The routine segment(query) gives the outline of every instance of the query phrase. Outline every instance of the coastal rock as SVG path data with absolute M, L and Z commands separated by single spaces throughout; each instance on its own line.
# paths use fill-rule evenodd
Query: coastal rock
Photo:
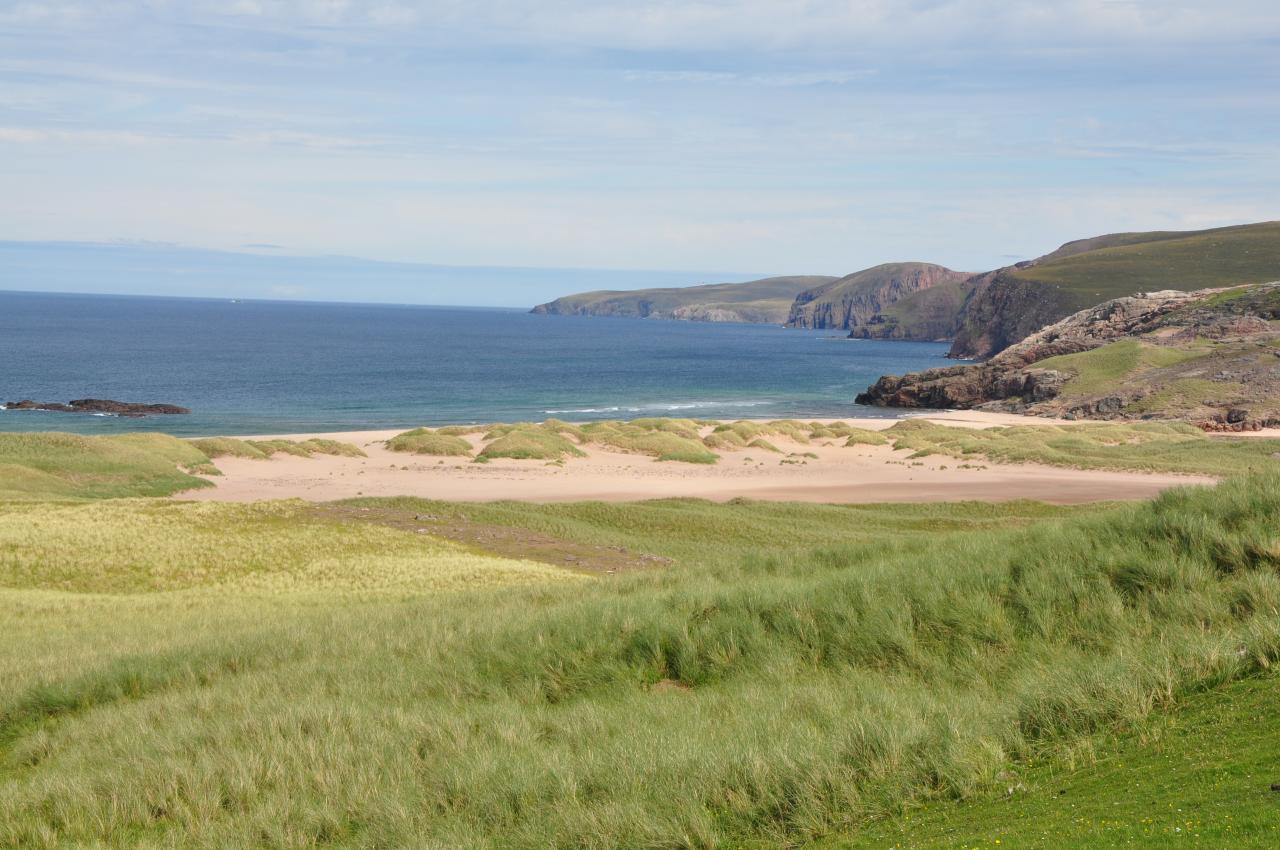
M 51 412 L 82 413 L 92 413 L 134 418 L 150 415 L 164 415 L 189 414 L 191 410 L 176 405 L 126 402 L 104 399 L 79 399 L 64 403 L 37 402 L 27 399 L 19 401 L 9 401 L 4 404 L 5 410 L 33 410 Z
M 970 277 L 969 273 L 957 272 L 931 263 L 910 262 L 879 265 L 802 292 L 796 296 L 786 322 L 788 327 L 849 330 L 861 338 L 920 338 L 913 329 L 904 328 L 903 318 L 909 327 L 914 316 L 885 316 L 886 309 L 919 293 L 948 284 L 959 285 Z M 964 293 L 958 293 L 954 304 L 949 305 L 940 335 L 946 335 Z M 931 328 L 929 333 L 938 334 L 938 328 Z
M 1280 373 L 1270 355 L 1280 348 L 1280 329 L 1270 324 L 1280 312 L 1280 282 L 1245 287 L 1188 292 L 1168 290 L 1114 299 L 1056 322 L 982 363 L 933 369 L 905 375 L 883 377 L 856 398 L 857 403 L 892 407 L 980 409 L 1077 419 L 1116 419 L 1179 418 L 1212 430 L 1254 430 L 1280 418 Z M 1122 341 L 1128 346 L 1097 353 L 1092 364 L 1075 357 L 1047 362 L 1066 355 L 1081 355 Z M 1093 369 L 1091 383 L 1084 388 L 1070 384 L 1082 369 Z

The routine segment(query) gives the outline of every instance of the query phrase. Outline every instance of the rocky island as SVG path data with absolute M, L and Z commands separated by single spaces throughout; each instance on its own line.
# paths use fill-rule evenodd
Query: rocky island
M 72 400 L 66 403 L 40 402 L 27 399 L 7 402 L 2 406 L 6 410 L 25 410 L 55 412 L 96 414 L 135 418 L 151 415 L 165 415 L 188 414 L 192 412 L 187 408 L 171 404 L 137 403 L 103 399 L 82 399 Z

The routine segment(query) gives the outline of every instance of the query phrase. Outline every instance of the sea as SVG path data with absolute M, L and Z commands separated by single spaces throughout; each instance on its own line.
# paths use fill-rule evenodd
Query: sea
M 522 309 L 508 309 L 0 292 L 0 402 L 27 399 L 56 403 L 81 398 L 175 404 L 192 409 L 192 414 L 134 418 L 0 409 L 0 431 L 58 430 L 98 434 L 156 430 L 179 435 L 235 435 L 339 431 L 559 418 L 572 421 L 659 416 L 706 418 L 792 418 L 891 416 L 893 412 L 853 404 L 854 396 L 882 375 L 947 365 L 945 343 L 847 340 L 840 331 L 808 331 L 761 325 L 533 315 Z

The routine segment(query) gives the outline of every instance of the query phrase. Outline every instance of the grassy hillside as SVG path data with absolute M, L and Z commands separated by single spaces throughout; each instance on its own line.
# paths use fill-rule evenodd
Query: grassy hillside
M 724 283 L 675 288 L 665 288 L 624 291 L 598 291 L 566 296 L 535 307 L 532 312 L 540 314 L 569 315 L 604 315 L 637 318 L 679 319 L 705 321 L 733 321 L 781 324 L 786 321 L 793 301 L 800 292 L 836 279 L 828 276 L 782 276 L 741 283 Z
M 1280 683 L 1275 674 L 1188 696 L 1175 710 L 1141 725 L 1140 730 L 1100 736 L 1070 755 L 1031 767 L 994 793 L 962 804 L 937 803 L 915 808 L 854 834 L 819 843 L 821 850 L 880 850 L 887 847 L 932 850 L 1015 848 L 1062 850 L 1179 846 L 1275 848 L 1276 792 L 1271 789 L 1280 761 Z
M 910 450 L 916 458 L 938 453 L 964 460 L 979 458 L 999 463 L 1037 463 L 1083 469 L 1127 469 L 1150 472 L 1196 473 L 1206 475 L 1226 475 L 1280 470 L 1280 439 L 1210 437 L 1196 427 L 1180 423 L 1145 422 L 1135 423 L 1095 423 L 1076 425 L 1024 425 L 983 429 L 957 428 L 914 419 L 900 421 L 885 432 L 897 449 Z
M 318 454 L 364 457 L 364 452 L 352 444 L 328 439 L 251 441 L 232 438 L 207 438 L 185 440 L 162 434 L 138 433 L 107 436 L 87 436 L 58 432 L 39 433 L 0 433 L 0 500 L 31 499 L 103 499 L 127 497 L 165 496 L 212 485 L 196 475 L 220 475 L 212 459 L 226 456 L 264 460 L 278 453 L 307 457 Z
M 964 306 L 950 356 L 967 359 L 990 357 L 1045 327 L 1073 313 L 1117 297 L 1162 290 L 1190 291 L 1280 280 L 1280 221 L 1199 231 L 1112 234 L 1069 243 L 1029 265 L 998 270 L 985 276 Z
M 97 437 L 60 433 L 0 434 L 0 499 L 33 498 L 104 498 L 128 496 L 162 496 L 189 489 L 210 486 L 208 482 L 185 471 L 215 472 L 208 457 L 193 444 L 167 435 L 143 434 Z
M 646 505 L 472 506 L 369 500 L 338 507 L 184 505 L 144 502 L 10 507 L 0 623 L 0 847 L 659 847 L 771 846 L 852 830 L 913 805 L 985 798 L 1011 780 L 1036 784 L 1035 766 L 1067 757 L 1102 731 L 1137 727 L 1192 693 L 1251 676 L 1280 660 L 1280 563 L 1274 541 L 1280 477 L 1259 476 L 1209 489 L 1174 491 L 1149 504 L 1062 510 L 1029 505 L 866 508 L 669 502 Z M 675 559 L 671 565 L 603 578 L 553 577 L 491 589 L 394 582 L 360 594 L 340 582 L 365 557 L 395 557 L 395 569 L 431 573 L 437 560 L 483 557 L 377 519 L 379 508 L 412 517 L 443 509 L 546 530 L 583 545 L 636 547 Z M 286 576 L 246 587 L 251 560 Z M 109 541 L 99 558 L 66 556 L 100 539 Z M 233 529 L 247 551 L 217 551 Z M 1257 840 L 1256 824 L 1244 822 L 1238 845 Z
M 1069 295 L 1075 310 L 1137 292 L 1173 289 L 1188 291 L 1280 280 L 1280 221 L 1201 231 L 1118 234 L 1069 244 L 1029 267 L 1011 272 L 1016 277 L 1049 285 Z

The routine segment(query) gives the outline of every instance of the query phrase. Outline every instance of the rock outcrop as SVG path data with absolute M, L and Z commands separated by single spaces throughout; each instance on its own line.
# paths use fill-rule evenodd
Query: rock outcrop
M 1211 429 L 1244 430 L 1280 422 L 1280 327 L 1271 323 L 1280 320 L 1280 282 L 1225 290 L 1163 291 L 1116 299 L 1077 313 L 1025 338 L 983 363 L 934 369 L 902 376 L 885 376 L 856 399 L 858 403 L 890 407 L 983 409 L 1072 418 L 1180 418 Z
M 801 292 L 795 299 L 786 323 L 788 327 L 820 329 L 824 328 L 850 330 L 868 338 L 938 338 L 907 335 L 900 317 L 892 322 L 886 320 L 885 312 L 889 307 L 923 291 L 947 284 L 960 284 L 971 276 L 967 273 L 954 271 L 931 263 L 908 262 L 884 264 L 860 271 L 818 287 Z
M 973 292 L 963 307 L 949 356 L 961 359 L 988 358 L 1046 326 L 1090 306 L 1141 292 L 1164 290 L 1194 291 L 1265 283 L 1280 278 L 1280 221 L 1185 232 L 1163 231 L 1109 234 L 1066 243 L 1047 255 L 975 277 Z
M 191 410 L 176 405 L 126 402 L 102 399 L 79 399 L 64 403 L 38 402 L 27 400 L 5 402 L 3 406 L 5 410 L 32 410 L 54 412 L 101 414 L 133 418 L 151 415 L 165 415 L 190 414 Z

